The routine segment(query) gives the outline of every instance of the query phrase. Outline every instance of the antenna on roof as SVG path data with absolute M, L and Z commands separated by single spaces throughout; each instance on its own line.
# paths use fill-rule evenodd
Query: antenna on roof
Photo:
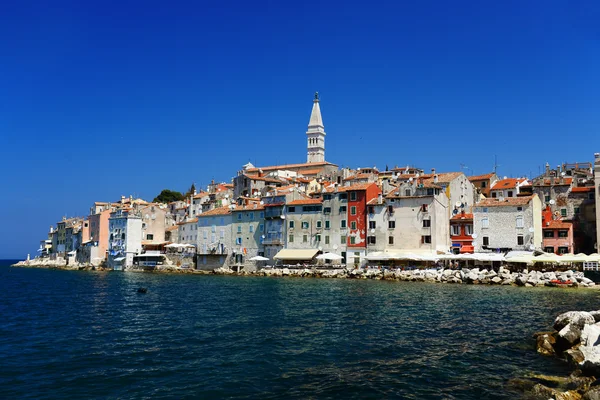
M 501 166 L 498 164 L 497 163 L 497 155 L 495 155 L 494 158 L 494 165 L 493 167 L 494 173 L 497 173 L 497 167 Z

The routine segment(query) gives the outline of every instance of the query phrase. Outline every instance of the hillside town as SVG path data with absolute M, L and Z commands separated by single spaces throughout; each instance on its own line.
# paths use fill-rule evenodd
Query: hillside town
M 211 270 L 224 267 L 237 271 L 251 271 L 262 265 L 314 265 L 320 260 L 334 265 L 361 266 L 374 264 L 392 266 L 407 263 L 436 261 L 443 256 L 449 259 L 496 260 L 500 257 L 524 257 L 551 253 L 558 257 L 596 254 L 599 241 L 600 195 L 594 182 L 600 182 L 600 154 L 596 153 L 593 161 L 565 163 L 555 166 L 547 165 L 540 175 L 533 178 L 499 176 L 494 170 L 482 175 L 468 176 L 462 171 L 438 171 L 435 167 L 428 170 L 402 164 L 380 170 L 375 167 L 341 168 L 325 159 L 325 132 L 318 94 L 315 94 L 306 135 L 307 162 L 270 166 L 243 165 L 231 182 L 213 182 L 205 188 L 192 192 L 183 200 L 168 203 L 150 202 L 130 196 L 113 201 L 94 201 L 87 216 L 59 220 L 40 243 L 37 259 L 72 265 L 87 265 L 122 270 L 138 267 L 150 268 L 166 264 L 188 269 Z

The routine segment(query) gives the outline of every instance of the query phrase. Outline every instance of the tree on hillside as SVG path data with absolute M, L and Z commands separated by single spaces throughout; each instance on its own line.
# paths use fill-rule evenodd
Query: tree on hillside
M 195 185 L 193 182 L 190 188 L 184 195 L 185 198 L 187 198 L 192 195 L 193 195 L 196 190 Z
M 156 203 L 169 203 L 175 201 L 179 201 L 184 200 L 184 197 L 182 193 L 176 191 L 168 190 L 170 189 L 165 189 L 161 191 L 161 192 L 158 196 L 154 198 L 153 202 Z

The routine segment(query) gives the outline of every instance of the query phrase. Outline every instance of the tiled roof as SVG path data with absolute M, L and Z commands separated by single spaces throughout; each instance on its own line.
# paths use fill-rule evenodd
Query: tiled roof
M 560 180 L 561 178 L 554 178 L 548 177 L 550 178 L 546 178 L 534 181 L 534 186 L 556 186 L 567 185 L 571 185 L 572 183 L 573 178 L 562 178 L 562 183 Z
M 475 205 L 478 207 L 492 207 L 513 206 L 517 206 L 526 205 L 532 200 L 534 196 L 523 196 L 521 197 L 516 197 L 504 198 L 502 202 L 497 198 L 487 198 L 482 200 Z
M 486 174 L 474 176 L 469 176 L 468 179 L 469 181 L 473 181 L 488 180 L 492 178 L 495 174 L 494 172 Z
M 168 227 L 164 230 L 168 232 L 170 231 L 173 231 L 178 229 L 178 226 L 177 225 L 173 225 L 175 226 Z
M 356 191 L 366 190 L 369 186 L 376 184 L 373 182 L 369 183 L 361 183 L 355 184 L 348 186 L 337 186 L 337 191 L 339 192 Z M 325 189 L 328 193 L 332 193 L 336 191 L 335 187 L 331 186 Z
M 295 200 L 287 204 L 289 207 L 289 205 L 293 206 L 298 205 L 307 205 L 322 204 L 322 199 L 318 198 L 320 199 L 305 199 Z
M 256 181 L 261 181 L 273 183 L 277 183 L 281 184 L 282 182 L 282 180 L 274 178 L 268 177 L 263 177 L 256 175 L 252 175 L 244 174 L 245 177 Z
M 571 192 L 577 193 L 581 193 L 595 191 L 595 187 L 589 186 L 587 187 L 575 187 L 571 188 Z
M 240 205 L 236 205 L 236 208 L 232 211 L 236 212 L 247 211 L 257 211 L 264 210 L 264 205 L 259 203 L 249 203 L 251 204 Z
M 209 195 L 207 192 L 202 191 L 193 196 L 194 199 L 199 199 L 203 197 L 205 197 Z
M 273 166 L 251 168 L 247 169 L 247 172 L 256 172 L 260 170 L 267 171 L 280 170 L 284 170 L 292 168 L 316 167 L 320 166 L 324 166 L 328 165 L 337 166 L 337 165 L 327 162 L 317 162 L 313 163 L 309 163 L 289 164 Z
M 302 175 L 316 175 L 324 170 L 322 169 L 324 168 L 318 168 L 314 169 L 311 169 L 302 171 Z
M 455 215 L 450 219 L 453 221 L 467 220 L 471 220 L 473 219 L 473 215 L 472 213 L 468 213 L 462 214 L 463 213 L 459 213 Z
M 543 229 L 570 229 L 572 225 L 572 223 L 559 220 L 552 220 L 547 222 L 543 225 Z
M 216 208 L 212 210 L 204 212 L 197 217 L 206 217 L 220 215 L 226 215 L 231 214 L 231 208 L 228 206 L 223 206 L 225 207 Z
M 461 175 L 462 175 L 462 172 L 449 172 L 447 173 L 437 173 L 437 182 L 440 183 L 448 183 L 455 179 Z M 428 174 L 420 176 L 425 180 L 429 180 L 433 182 L 434 178 L 434 174 Z
M 508 179 L 503 179 L 498 181 L 492 186 L 491 190 L 513 189 L 517 187 L 518 184 L 524 181 L 524 179 L 516 178 L 506 178 Z

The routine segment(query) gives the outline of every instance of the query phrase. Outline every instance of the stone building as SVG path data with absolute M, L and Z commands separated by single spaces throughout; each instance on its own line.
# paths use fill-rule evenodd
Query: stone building
M 330 237 L 325 232 L 324 216 L 322 212 L 323 206 L 323 200 L 319 198 L 315 199 L 310 199 L 306 198 L 292 201 L 286 204 L 286 222 L 287 226 L 286 249 L 317 249 L 321 248 L 326 236 L 329 245 Z
M 232 233 L 232 210 L 230 206 L 223 206 L 203 213 L 197 216 L 198 220 L 198 230 L 197 269 L 210 270 L 225 266 L 229 267 L 232 263 L 231 256 L 233 254 L 234 242 L 234 237 Z
M 534 249 L 541 250 L 542 246 L 542 213 L 541 202 L 536 194 L 529 196 L 484 199 L 475 205 L 473 215 L 474 236 L 473 234 L 475 252 L 496 251 L 506 252 L 512 250 L 530 251 Z
M 264 248 L 263 241 L 265 237 L 265 209 L 264 204 L 257 200 L 240 199 L 235 207 L 232 208 L 232 223 L 234 243 L 233 248 L 233 262 L 236 270 L 242 270 L 250 271 L 256 269 L 256 262 L 249 260 L 256 256 L 264 256 Z
M 498 177 L 496 173 L 492 171 L 492 173 L 474 176 L 469 176 L 468 178 L 475 188 L 477 194 L 476 199 L 478 201 L 482 195 L 484 198 L 490 197 L 490 191 L 492 186 L 498 181 Z

